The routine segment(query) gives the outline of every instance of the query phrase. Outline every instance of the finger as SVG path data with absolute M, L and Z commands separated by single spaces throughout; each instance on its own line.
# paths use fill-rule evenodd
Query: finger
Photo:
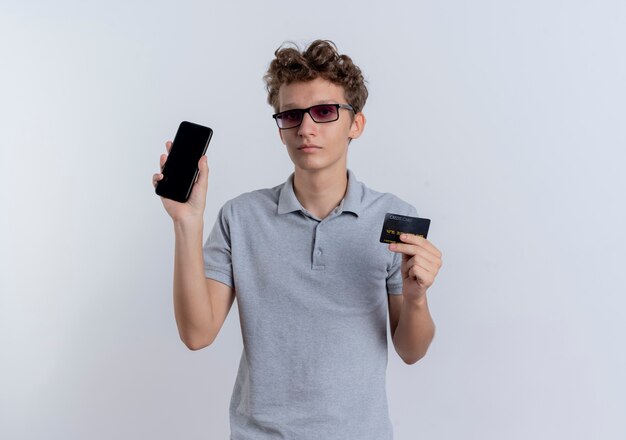
M 429 272 L 423 268 L 418 266 L 412 266 L 408 272 L 408 276 L 412 279 L 422 281 L 425 285 L 430 286 L 434 279 L 433 275 Z
M 430 252 L 438 257 L 441 257 L 441 253 L 438 248 L 435 247 L 430 241 L 425 238 L 421 236 L 417 236 L 409 234 L 407 235 L 416 245 L 426 249 Z
M 415 250 L 415 255 L 408 255 L 405 253 L 403 253 L 402 264 L 403 271 L 410 267 L 415 265 L 419 265 L 427 269 L 431 272 L 436 274 L 442 266 L 442 262 L 441 258 L 431 253 L 427 250 L 414 246 Z
M 434 264 L 427 261 L 418 261 L 412 266 L 413 268 L 422 270 L 434 277 L 438 272 L 438 266 Z
M 407 261 L 407 264 L 412 265 L 418 261 L 424 261 L 429 263 L 430 265 L 435 266 L 438 264 L 438 258 L 426 250 L 418 247 L 416 254 Z
M 167 156 L 168 157 L 166 154 L 162 154 L 160 157 L 160 166 L 161 170 L 162 170 L 167 160 Z
M 172 145 L 172 141 L 169 141 L 169 139 L 166 143 L 166 149 L 168 153 L 169 154 L 171 150 Z
M 389 245 L 389 250 L 390 250 L 394 252 L 399 252 L 406 255 L 411 256 L 415 256 L 419 248 L 416 245 L 403 243 L 393 243 Z
M 441 253 L 432 243 L 422 236 L 411 234 L 401 234 L 400 239 L 401 241 L 419 246 L 430 250 L 434 255 L 441 256 Z
M 407 243 L 417 245 L 422 245 L 424 241 L 428 241 L 422 236 L 408 233 L 404 233 L 399 236 L 401 241 Z
M 163 174 L 159 173 L 155 173 L 157 174 L 153 174 L 152 183 L 155 188 L 157 184 L 163 178 Z
M 196 183 L 202 186 L 206 185 L 207 184 L 209 168 L 208 170 L 208 160 L 206 155 L 203 155 L 198 162 L 198 167 L 199 171 L 198 176 Z
M 416 256 L 402 263 L 402 273 L 405 278 L 407 273 L 412 268 L 416 268 L 418 267 L 432 274 L 436 274 L 438 272 L 439 268 L 438 264 L 424 259 L 419 259 Z
M 400 235 L 400 240 L 406 243 L 415 245 L 424 248 L 428 249 L 437 250 L 427 239 L 420 235 L 406 233 Z
M 420 278 L 434 280 L 438 272 L 436 267 L 429 266 L 428 264 L 421 263 L 417 263 L 409 268 L 409 273 L 414 272 L 412 273 L 420 275 Z
M 439 258 L 441 258 L 442 254 L 440 250 L 433 245 L 432 243 L 427 240 L 425 240 L 425 246 L 431 253 Z

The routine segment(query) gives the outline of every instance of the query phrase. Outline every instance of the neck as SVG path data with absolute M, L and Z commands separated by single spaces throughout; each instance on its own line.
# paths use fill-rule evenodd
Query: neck
M 295 195 L 304 208 L 320 219 L 325 218 L 341 201 L 344 197 L 347 190 L 347 168 L 344 166 L 333 169 L 329 169 L 310 171 L 296 168 L 293 182 Z

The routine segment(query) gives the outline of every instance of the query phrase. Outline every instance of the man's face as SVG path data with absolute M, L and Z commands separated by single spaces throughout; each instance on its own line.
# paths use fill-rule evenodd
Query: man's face
M 347 109 L 339 109 L 339 117 L 337 121 L 322 123 L 315 123 L 309 114 L 305 113 L 301 124 L 294 128 L 279 130 L 281 140 L 286 146 L 291 159 L 297 170 L 315 171 L 327 169 L 346 169 L 347 153 L 349 139 L 359 137 L 365 124 L 365 118 L 361 112 L 354 116 L 352 111 Z M 334 84 L 321 78 L 317 78 L 311 81 L 291 83 L 280 87 L 279 92 L 279 112 L 292 109 L 303 109 L 320 104 L 346 104 L 343 87 Z

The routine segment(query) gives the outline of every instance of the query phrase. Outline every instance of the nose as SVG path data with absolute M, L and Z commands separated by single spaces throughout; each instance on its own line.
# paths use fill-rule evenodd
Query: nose
M 317 128 L 317 124 L 313 120 L 310 115 L 309 113 L 304 113 L 302 121 L 298 128 L 298 135 L 305 135 L 313 133 L 316 129 Z

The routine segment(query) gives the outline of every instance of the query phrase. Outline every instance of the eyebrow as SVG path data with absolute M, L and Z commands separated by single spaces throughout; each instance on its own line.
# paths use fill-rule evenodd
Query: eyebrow
M 289 103 L 284 105 L 280 111 L 280 112 L 290 110 L 297 109 L 301 107 L 297 107 L 295 103 Z M 329 99 L 325 99 L 323 100 L 318 101 L 312 105 L 332 104 L 336 104 L 338 103 L 334 101 L 336 100 Z

